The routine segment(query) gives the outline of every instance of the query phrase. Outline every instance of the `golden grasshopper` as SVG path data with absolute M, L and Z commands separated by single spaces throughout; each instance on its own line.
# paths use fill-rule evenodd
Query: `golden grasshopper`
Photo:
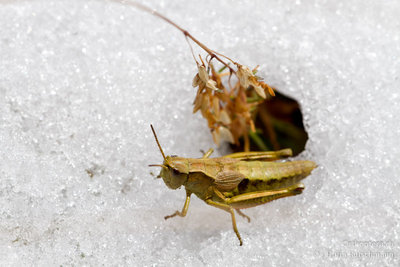
M 316 168 L 316 164 L 312 161 L 269 162 L 292 156 L 291 148 L 277 151 L 259 152 L 243 152 L 230 154 L 219 158 L 208 158 L 214 150 L 210 149 L 200 158 L 187 158 L 172 156 L 165 156 L 152 125 L 151 128 L 164 161 L 162 165 L 148 165 L 162 167 L 159 177 L 161 177 L 169 188 L 176 189 L 183 185 L 186 190 L 186 199 L 182 211 L 177 211 L 173 214 L 165 217 L 165 219 L 171 218 L 177 215 L 183 217 L 187 214 L 191 195 L 194 194 L 208 204 L 226 211 L 230 213 L 234 232 L 242 245 L 242 240 L 237 228 L 234 210 L 250 222 L 250 218 L 239 210 L 256 206 L 281 198 L 301 194 L 304 186 L 300 181 L 310 174 L 312 170 Z

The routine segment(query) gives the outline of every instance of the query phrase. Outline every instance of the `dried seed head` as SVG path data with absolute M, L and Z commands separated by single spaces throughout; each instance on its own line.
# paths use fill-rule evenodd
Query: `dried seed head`
M 193 87 L 197 87 L 200 83 L 201 82 L 198 72 L 193 79 L 192 84 Z
M 217 85 L 215 81 L 210 79 L 209 79 L 206 84 L 206 88 L 212 89 L 213 90 L 218 91 L 218 88 L 215 86 Z
M 214 80 L 210 79 L 210 78 L 206 69 L 205 66 L 201 65 L 198 65 L 198 73 L 194 78 L 192 85 L 195 87 L 201 83 L 204 83 L 206 88 L 208 88 L 213 90 L 218 91 L 218 89 L 216 86 L 217 84 Z
M 220 113 L 220 115 L 218 119 L 219 119 L 219 121 L 226 125 L 230 124 L 231 122 L 231 120 L 228 114 L 225 110 L 222 110 Z
M 212 131 L 212 136 L 215 144 L 218 146 L 220 145 L 220 134 L 218 129 L 214 129 L 216 130 Z
M 199 65 L 198 68 L 198 73 L 201 80 L 205 83 L 209 80 L 209 76 L 207 72 L 205 67 L 203 65 Z
M 255 90 L 259 96 L 265 99 L 266 97 L 265 91 L 264 90 L 261 86 L 257 86 L 253 85 L 253 86 Z
M 275 96 L 274 90 L 267 84 L 261 81 L 259 82 L 263 88 L 268 90 L 268 92 L 271 96 Z
M 217 97 L 213 97 L 212 100 L 212 108 L 215 115 L 217 119 L 219 118 L 220 114 L 220 110 L 219 99 Z
M 203 115 L 207 114 L 208 111 L 210 106 L 210 100 L 208 95 L 203 95 L 201 103 L 201 110 Z
M 239 65 L 238 64 L 238 69 L 236 73 L 238 77 L 239 81 L 241 85 L 242 86 L 246 89 L 250 86 L 249 79 L 250 76 L 253 75 L 250 70 L 247 66 Z
M 221 126 L 218 128 L 220 136 L 221 139 L 229 142 L 233 144 L 234 143 L 234 139 L 232 133 L 225 127 Z
M 251 86 L 256 91 L 259 96 L 265 99 L 266 95 L 264 89 L 258 81 L 256 77 L 253 73 L 247 66 L 242 66 L 244 65 L 237 64 L 238 68 L 237 74 L 240 84 L 246 89 L 247 89 Z
M 193 109 L 193 113 L 195 113 L 201 108 L 203 99 L 203 94 L 198 94 L 195 99 L 194 103 L 192 104 L 194 105 Z
M 219 146 L 221 140 L 227 141 L 233 144 L 239 145 L 239 138 L 247 135 L 249 131 L 255 131 L 255 126 L 252 117 L 253 110 L 256 110 L 256 106 L 264 101 L 261 99 L 266 99 L 266 89 L 269 94 L 273 95 L 273 89 L 254 75 L 256 70 L 252 71 L 246 66 L 234 63 L 237 67 L 237 71 L 232 73 L 238 77 L 236 85 L 232 87 L 229 82 L 229 89 L 225 88 L 220 77 L 230 74 L 231 76 L 232 72 L 221 74 L 214 69 L 212 64 L 208 61 L 204 62 L 202 59 L 202 64 L 197 63 L 198 72 L 195 76 L 192 83 L 193 87 L 198 87 L 197 93 L 194 102 L 193 114 L 200 110 L 202 115 L 207 121 L 215 143 Z M 260 98 L 257 102 L 249 102 L 248 97 L 253 94 L 253 89 Z M 207 70 L 211 69 L 211 75 Z

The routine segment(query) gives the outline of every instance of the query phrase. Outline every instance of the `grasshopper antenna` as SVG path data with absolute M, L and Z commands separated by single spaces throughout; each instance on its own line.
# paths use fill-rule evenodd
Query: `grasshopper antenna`
M 167 166 L 160 164 L 151 164 L 147 166 L 152 167 L 158 167 L 167 168 Z
M 161 147 L 156 134 L 154 129 L 152 125 L 150 123 L 150 126 L 156 141 L 160 151 L 164 159 L 165 161 L 166 159 L 166 157 Z

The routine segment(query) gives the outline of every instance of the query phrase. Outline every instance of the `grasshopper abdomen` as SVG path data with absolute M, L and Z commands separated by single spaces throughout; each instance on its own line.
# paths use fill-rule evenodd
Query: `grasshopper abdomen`
M 239 184 L 237 192 L 238 194 L 264 190 L 273 190 L 287 187 L 296 184 L 309 175 L 316 166 L 315 162 L 309 161 L 276 162 L 268 162 L 255 161 L 251 162 L 243 162 L 237 163 L 241 173 L 245 175 L 246 178 Z

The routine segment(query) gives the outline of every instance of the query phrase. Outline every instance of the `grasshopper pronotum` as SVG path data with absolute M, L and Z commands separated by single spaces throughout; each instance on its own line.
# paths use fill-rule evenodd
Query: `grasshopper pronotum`
M 194 194 L 208 204 L 226 211 L 230 213 L 234 232 L 242 245 L 242 240 L 237 228 L 234 210 L 249 221 L 249 217 L 242 213 L 240 209 L 249 208 L 269 202 L 276 199 L 300 194 L 304 188 L 303 184 L 298 182 L 311 173 L 317 165 L 312 161 L 269 162 L 292 156 L 291 148 L 277 151 L 259 152 L 243 152 L 230 154 L 219 158 L 208 158 L 214 150 L 210 149 L 200 158 L 188 158 L 169 156 L 165 156 L 152 125 L 151 128 L 164 161 L 162 165 L 149 165 L 162 167 L 158 178 L 162 178 L 167 186 L 172 189 L 177 189 L 183 185 L 186 190 L 186 199 L 182 210 L 165 217 L 165 219 L 171 218 L 177 215 L 183 217 L 187 214 L 191 195 Z

